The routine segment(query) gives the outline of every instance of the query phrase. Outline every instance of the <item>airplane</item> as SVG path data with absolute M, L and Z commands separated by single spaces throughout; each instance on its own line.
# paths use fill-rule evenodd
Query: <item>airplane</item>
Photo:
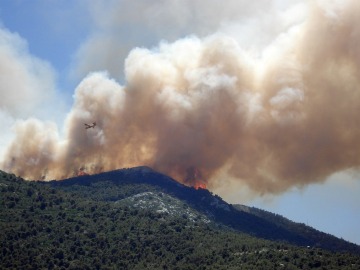
M 85 123 L 84 126 L 85 124 L 85 129 L 94 128 L 96 126 L 96 122 L 92 122 L 94 123 L 91 125 Z

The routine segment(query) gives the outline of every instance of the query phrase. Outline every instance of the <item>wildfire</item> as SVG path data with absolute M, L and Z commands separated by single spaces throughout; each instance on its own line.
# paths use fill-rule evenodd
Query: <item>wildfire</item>
M 88 175 L 90 174 L 86 173 L 84 169 L 80 169 L 78 173 L 77 172 L 77 176 L 83 176 Z
M 200 182 L 196 182 L 198 183 L 194 183 L 196 184 L 193 186 L 196 190 L 201 189 L 207 189 L 206 184 Z
M 207 187 L 203 178 L 202 174 L 198 168 L 194 167 L 190 167 L 187 171 L 187 176 L 185 180 L 185 183 L 187 183 L 196 189 L 196 190 L 201 189 L 207 189 Z

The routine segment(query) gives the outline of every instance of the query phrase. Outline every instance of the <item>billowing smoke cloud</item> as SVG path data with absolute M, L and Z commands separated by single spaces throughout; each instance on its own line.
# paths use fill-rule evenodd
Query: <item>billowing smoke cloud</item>
M 32 56 L 28 53 L 26 42 L 18 35 L 10 32 L 0 26 L 0 67 L 1 73 L 0 82 L 0 108 L 2 112 L 18 117 L 27 115 L 46 100 L 50 98 L 55 88 L 54 79 L 54 74 L 49 64 L 39 59 Z
M 72 75 L 80 79 L 90 72 L 100 70 L 107 70 L 112 77 L 118 78 L 123 68 L 123 62 L 134 47 L 155 47 L 161 39 L 174 42 L 181 37 L 195 35 L 201 38 L 220 32 L 235 38 L 244 48 L 252 50 L 261 50 L 265 47 L 277 36 L 293 25 L 299 23 L 305 16 L 306 5 L 302 0 L 269 0 L 265 1 L 227 0 L 225 4 L 216 0 L 154 0 L 120 1 L 116 0 L 106 1 L 92 0 L 88 10 L 94 26 L 88 38 L 80 47 L 76 54 L 72 69 Z
M 17 33 L 12 33 L 6 29 L 0 26 L 0 123 L 2 127 L 0 146 L 0 151 L 2 153 L 11 139 L 11 134 L 10 129 L 16 119 L 27 117 L 30 114 L 40 116 L 45 108 L 55 95 L 55 73 L 48 63 L 33 56 L 28 52 L 27 43 Z
M 283 192 L 291 187 L 322 181 L 333 173 L 349 169 L 358 169 L 360 164 L 360 127 L 357 114 L 360 110 L 360 17 L 356 14 L 360 7 L 360 2 L 350 0 L 323 5 L 314 2 L 310 7 L 305 21 L 290 26 L 258 55 L 241 47 L 238 41 L 228 35 L 216 34 L 201 38 L 193 36 L 170 43 L 163 42 L 154 50 L 139 48 L 132 50 L 125 62 L 125 84 L 121 85 L 105 73 L 91 73 L 80 83 L 75 92 L 75 102 L 65 122 L 65 137 L 61 139 L 54 125 L 32 119 L 16 124 L 17 135 L 9 147 L 1 167 L 29 178 L 59 179 L 74 175 L 82 169 L 90 173 L 137 165 L 148 165 L 190 185 L 197 181 L 206 182 L 210 188 L 221 182 L 224 175 L 262 194 Z M 84 129 L 84 123 L 91 123 L 95 121 L 98 125 L 92 129 Z

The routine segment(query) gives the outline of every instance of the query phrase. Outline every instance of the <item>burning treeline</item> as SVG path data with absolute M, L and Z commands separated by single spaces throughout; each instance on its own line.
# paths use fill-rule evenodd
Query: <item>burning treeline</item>
M 170 43 L 161 43 L 155 51 L 137 48 L 130 53 L 125 63 L 126 84 L 121 85 L 104 73 L 93 73 L 84 78 L 75 91 L 73 106 L 64 123 L 65 135 L 60 137 L 55 124 L 30 119 L 16 123 L 16 136 L 7 151 L 1 168 L 31 179 L 60 179 L 72 176 L 81 169 L 87 173 L 92 173 L 136 165 L 148 165 L 190 185 L 199 180 L 196 174 L 201 174 L 201 181 L 210 186 L 223 180 L 219 175 L 227 176 L 259 193 L 280 193 L 293 186 L 300 186 L 319 181 L 338 171 L 358 168 L 360 164 L 360 88 L 360 1 L 347 1 L 334 15 L 317 6 L 312 8 L 306 21 L 286 31 L 264 50 L 260 56 L 255 56 L 244 49 L 231 37 L 217 34 L 205 38 L 189 37 Z M 95 129 L 85 130 L 82 124 L 97 122 Z

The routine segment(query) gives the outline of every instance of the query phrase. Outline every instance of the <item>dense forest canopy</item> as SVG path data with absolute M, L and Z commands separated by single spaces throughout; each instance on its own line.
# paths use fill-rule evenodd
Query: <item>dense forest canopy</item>
M 11 174 L 0 172 L 0 240 L 1 244 L 0 268 L 5 269 L 272 269 L 282 267 L 286 269 L 358 269 L 360 265 L 360 256 L 348 253 L 332 252 L 312 247 L 300 247 L 283 242 L 265 240 L 234 230 L 210 220 L 200 212 L 191 208 L 189 204 L 160 191 L 155 186 L 144 184 L 126 184 L 118 186 L 115 200 L 107 200 L 108 196 L 115 196 L 111 192 L 111 183 L 106 181 L 95 183 L 101 192 L 89 194 L 85 186 L 77 185 L 66 189 L 38 182 L 25 181 Z M 138 207 L 145 198 L 149 205 L 164 205 L 163 211 L 149 207 Z M 172 207 L 177 210 L 173 212 L 164 211 Z

